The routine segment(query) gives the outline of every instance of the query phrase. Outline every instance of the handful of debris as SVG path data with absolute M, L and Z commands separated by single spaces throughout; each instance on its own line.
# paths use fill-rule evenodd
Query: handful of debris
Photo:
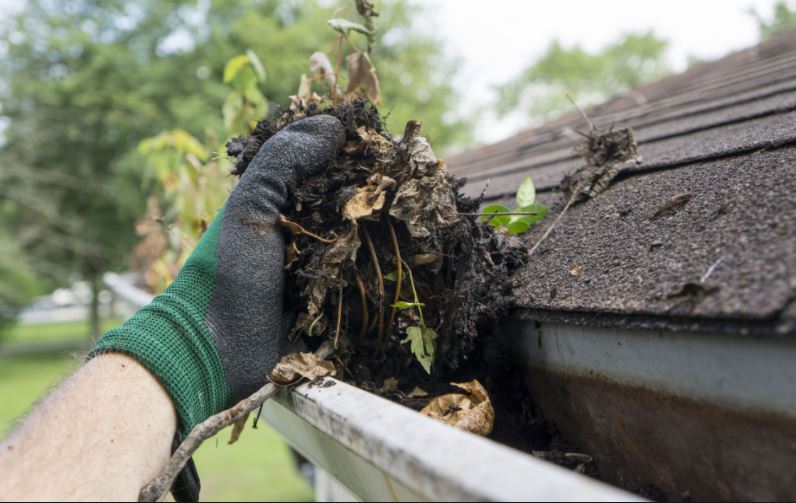
M 295 307 L 297 316 L 289 334 L 292 339 L 303 337 L 309 347 L 317 348 L 324 339 L 332 342 L 342 376 L 358 384 L 376 383 L 391 376 L 407 383 L 442 381 L 468 359 L 482 330 L 490 329 L 508 308 L 508 276 L 526 260 L 527 251 L 519 240 L 477 222 L 479 200 L 466 197 L 459 192 L 465 181 L 449 174 L 443 161 L 436 158 L 428 141 L 420 135 L 420 123 L 410 120 L 401 138 L 394 138 L 386 131 L 375 106 L 358 98 L 322 110 L 316 101 L 297 100 L 271 122 L 262 120 L 248 138 L 238 138 L 228 143 L 228 153 L 237 158 L 234 172 L 241 175 L 264 141 L 288 124 L 309 115 L 328 114 L 337 117 L 346 128 L 346 143 L 334 162 L 322 174 L 301 181 L 279 221 L 289 237 L 286 252 L 286 305 Z

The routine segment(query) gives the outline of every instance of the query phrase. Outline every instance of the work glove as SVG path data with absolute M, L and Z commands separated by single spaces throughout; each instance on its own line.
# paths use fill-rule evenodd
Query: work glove
M 181 433 L 187 434 L 195 425 L 246 397 L 265 384 L 267 376 L 282 355 L 287 340 L 282 326 L 284 271 L 284 238 L 277 218 L 297 182 L 327 167 L 344 141 L 343 126 L 337 119 L 326 115 L 318 115 L 290 124 L 265 142 L 171 285 L 160 295 L 117 328 L 105 334 L 90 353 L 90 357 L 109 352 L 118 352 L 133 356 L 158 378 L 172 398 L 179 416 Z

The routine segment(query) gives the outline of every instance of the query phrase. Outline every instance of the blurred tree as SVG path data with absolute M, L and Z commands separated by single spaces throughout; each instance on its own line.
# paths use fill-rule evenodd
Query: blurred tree
M 38 272 L 40 264 L 58 264 L 50 273 L 56 283 L 76 275 L 89 281 L 95 293 L 91 318 L 92 334 L 98 336 L 97 296 L 103 271 L 126 266 L 135 241 L 134 222 L 144 211 L 150 185 L 142 185 L 143 155 L 135 149 L 140 140 L 168 128 L 183 127 L 192 135 L 203 138 L 209 129 L 222 130 L 218 112 L 228 91 L 220 78 L 228 58 L 249 48 L 262 57 L 268 77 L 262 91 L 270 98 L 272 111 L 294 93 L 311 53 L 331 44 L 336 34 L 325 25 L 333 9 L 318 0 L 297 1 L 169 0 L 28 0 L 22 13 L 0 20 L 0 163 L 0 198 L 16 208 L 8 226 Z M 450 115 L 457 102 L 451 84 L 453 65 L 442 60 L 439 40 L 432 35 L 418 35 L 414 21 L 421 11 L 402 0 L 394 0 L 382 6 L 381 28 L 373 53 L 383 84 L 382 94 L 390 125 L 400 132 L 408 117 L 422 118 L 425 131 L 439 147 L 467 141 L 467 123 Z
M 765 19 L 755 8 L 750 10 L 751 15 L 757 20 L 761 40 L 780 32 L 792 28 L 796 25 L 796 9 L 790 8 L 791 2 L 784 0 L 778 0 L 774 6 L 773 18 L 769 19 Z
M 616 93 L 662 77 L 670 71 L 664 60 L 664 53 L 668 43 L 650 32 L 638 34 L 627 33 L 598 53 L 590 53 L 577 46 L 566 48 L 557 41 L 552 42 L 544 54 L 515 78 L 498 88 L 497 112 L 503 116 L 519 108 L 527 110 L 532 118 L 541 120 L 570 109 L 572 105 L 566 96 L 570 96 L 580 104 L 588 104 L 603 100 Z

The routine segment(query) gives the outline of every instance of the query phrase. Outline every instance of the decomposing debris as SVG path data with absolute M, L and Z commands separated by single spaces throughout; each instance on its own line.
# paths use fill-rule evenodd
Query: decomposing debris
M 303 339 L 312 348 L 325 339 L 333 342 L 345 375 L 356 382 L 389 377 L 418 386 L 424 383 L 423 373 L 436 375 L 438 382 L 465 362 L 476 344 L 479 332 L 490 329 L 508 309 L 509 275 L 525 262 L 525 250 L 520 241 L 480 223 L 474 215 L 480 203 L 459 193 L 464 182 L 450 174 L 420 132 L 420 123 L 411 120 L 400 139 L 392 137 L 386 130 L 375 106 L 365 100 L 349 99 L 337 105 L 298 104 L 257 125 L 250 137 L 231 140 L 228 153 L 236 156 L 235 173 L 242 173 L 262 142 L 293 121 L 321 113 L 336 116 L 346 128 L 346 143 L 327 171 L 301 181 L 280 221 L 289 234 L 286 256 L 286 303 L 299 311 L 289 336 Z
M 461 429 L 484 436 L 489 435 L 493 429 L 494 421 L 494 411 L 489 397 L 486 391 L 478 380 L 462 383 L 450 383 L 463 390 L 468 394 L 456 393 L 447 394 L 434 398 L 420 413 Z
M 314 380 L 320 377 L 332 376 L 336 375 L 336 370 L 332 362 L 322 359 L 318 355 L 311 353 L 293 353 L 285 356 L 279 361 L 274 369 L 268 376 L 268 380 L 272 383 L 278 386 L 289 386 L 295 384 L 303 379 Z
M 565 194 L 566 202 L 555 219 L 542 236 L 529 251 L 529 256 L 533 254 L 539 246 L 549 235 L 569 208 L 574 204 L 594 197 L 605 191 L 627 162 L 640 160 L 633 130 L 627 127 L 611 127 L 607 129 L 601 129 L 593 127 L 588 133 L 582 133 L 586 141 L 575 147 L 574 151 L 586 161 L 586 165 L 564 178 L 558 188 Z

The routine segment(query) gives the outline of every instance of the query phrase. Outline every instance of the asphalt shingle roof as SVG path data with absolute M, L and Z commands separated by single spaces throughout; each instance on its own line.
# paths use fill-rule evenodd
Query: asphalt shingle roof
M 754 47 L 632 91 L 587 110 L 596 126 L 623 125 L 634 129 L 643 161 L 627 165 L 605 193 L 571 208 L 516 280 L 516 304 L 535 318 L 561 317 L 573 322 L 636 324 L 652 326 L 717 327 L 723 331 L 796 334 L 796 87 L 796 31 L 784 33 Z M 542 202 L 560 207 L 563 196 L 554 190 L 565 175 L 584 164 L 571 149 L 583 140 L 575 131 L 587 127 L 575 112 L 540 127 L 448 159 L 451 170 L 470 179 L 464 190 L 471 195 L 479 195 L 489 180 L 485 201 L 508 201 L 524 177 L 533 176 Z M 677 195 L 688 202 L 657 218 L 657 211 Z M 549 218 L 523 239 L 533 244 L 553 219 Z M 581 274 L 570 273 L 577 266 Z

